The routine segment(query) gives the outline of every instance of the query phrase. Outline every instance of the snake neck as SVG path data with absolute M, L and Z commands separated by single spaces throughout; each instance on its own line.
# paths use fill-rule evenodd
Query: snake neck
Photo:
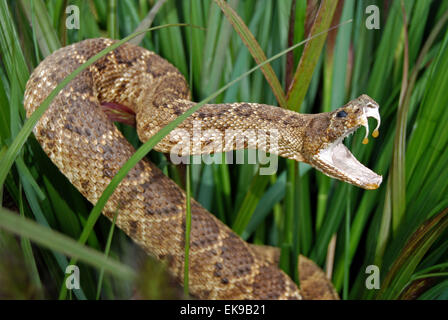
M 156 151 L 184 156 L 191 155 L 211 154 L 245 149 L 260 150 L 266 153 L 273 154 L 298 161 L 303 161 L 302 151 L 304 135 L 311 118 L 309 115 L 300 114 L 273 106 L 255 103 L 225 103 L 223 104 L 206 104 L 184 121 L 155 147 Z M 136 116 L 138 125 L 137 130 L 140 140 L 146 141 L 156 133 L 162 119 L 164 126 L 172 121 L 178 116 L 196 104 L 191 101 L 164 94 L 162 98 L 153 98 L 147 104 L 151 107 L 139 108 Z M 157 118 L 158 124 L 154 123 Z

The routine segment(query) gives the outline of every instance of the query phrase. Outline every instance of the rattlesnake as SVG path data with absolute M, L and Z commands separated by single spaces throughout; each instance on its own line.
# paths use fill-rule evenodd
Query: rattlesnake
M 135 113 L 138 135 L 142 141 L 146 141 L 161 128 L 193 105 L 185 79 L 175 67 L 156 54 L 134 45 L 124 44 L 102 58 L 82 72 L 59 93 L 34 129 L 34 134 L 44 150 L 60 170 L 89 201 L 95 204 L 114 175 L 135 151 L 103 111 L 115 106 Z M 328 175 L 367 189 L 378 188 L 382 178 L 359 163 L 342 143 L 342 139 L 362 125 L 367 128 L 367 117 L 375 117 L 379 121 L 378 105 L 368 96 L 364 95 L 333 112 L 309 115 L 297 113 L 280 108 L 256 103 L 241 103 L 205 105 L 178 127 L 191 133 L 194 120 L 201 121 L 204 130 L 214 128 L 221 132 L 227 129 L 258 129 L 279 131 L 278 144 L 258 141 L 257 147 L 274 154 L 308 163 Z M 301 297 L 296 284 L 269 259 L 238 236 L 193 199 L 191 203 L 192 213 L 190 263 L 190 291 L 193 296 L 205 299 L 296 299 Z M 102 211 L 110 220 L 118 208 L 117 225 L 150 254 L 166 261 L 170 271 L 179 281 L 183 281 L 184 256 L 185 208 L 186 198 L 183 190 L 167 177 L 151 162 L 142 159 L 119 185 Z M 60 49 L 49 56 L 34 70 L 26 86 L 24 105 L 29 117 L 60 81 L 89 58 L 115 41 L 107 39 L 89 39 Z M 168 153 L 177 142 L 172 134 L 157 144 L 155 150 Z M 195 147 L 207 147 L 211 142 L 206 138 L 193 141 L 191 145 L 184 146 L 188 153 L 196 153 Z M 323 278 L 323 274 L 311 263 L 308 273 Z M 327 280 L 324 298 L 336 297 Z M 307 283 L 303 277 L 302 285 L 313 291 L 313 280 Z M 227 151 L 237 148 L 229 144 L 214 151 Z M 322 290 L 320 283 L 316 290 Z

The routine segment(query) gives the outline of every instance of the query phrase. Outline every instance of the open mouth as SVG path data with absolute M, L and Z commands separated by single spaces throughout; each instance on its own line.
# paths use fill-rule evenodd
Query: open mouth
M 368 141 L 369 128 L 367 119 L 370 117 L 377 119 L 377 126 L 371 135 L 376 138 L 379 134 L 378 129 L 380 125 L 380 120 L 379 109 L 377 104 L 370 103 L 362 107 L 363 114 L 359 125 L 351 129 L 344 135 L 320 151 L 313 159 L 324 173 L 335 178 L 345 181 L 362 188 L 367 189 L 377 189 L 382 181 L 382 177 L 360 163 L 343 143 L 344 138 L 354 133 L 359 127 L 364 126 L 366 129 L 366 135 L 363 141 L 365 145 Z

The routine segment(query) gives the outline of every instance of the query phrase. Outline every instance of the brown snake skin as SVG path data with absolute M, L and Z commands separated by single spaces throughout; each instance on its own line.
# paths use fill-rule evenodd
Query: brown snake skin
M 189 100 L 189 90 L 184 78 L 176 68 L 158 55 L 136 46 L 125 44 L 102 58 L 75 78 L 59 93 L 34 129 L 34 134 L 44 150 L 60 170 L 91 203 L 95 204 L 113 176 L 135 151 L 101 109 L 100 103 L 110 102 L 129 107 L 136 115 L 138 136 L 144 142 L 163 126 L 195 104 Z M 344 137 L 366 123 L 368 112 L 362 111 L 367 103 L 372 108 L 374 101 L 363 95 L 354 103 L 328 114 L 302 115 L 276 107 L 252 103 L 206 105 L 178 126 L 191 132 L 194 120 L 202 120 L 203 127 L 224 130 L 230 128 L 260 128 L 264 129 L 281 128 L 279 147 L 269 152 L 300 161 L 305 161 L 329 175 L 368 189 L 377 188 L 382 179 L 365 167 L 357 170 L 363 174 L 351 173 L 349 169 L 338 169 L 336 160 L 333 168 L 324 156 L 319 158 L 320 151 L 330 149 Z M 274 264 L 275 258 L 268 258 L 240 238 L 225 225 L 192 199 L 192 217 L 190 263 L 190 293 L 200 299 L 300 299 L 301 295 L 295 283 Z M 148 253 L 168 262 L 169 271 L 182 283 L 183 276 L 185 211 L 185 193 L 153 164 L 147 161 L 140 161 L 120 184 L 102 211 L 110 220 L 118 208 L 117 226 L 123 230 Z M 60 49 L 44 60 L 34 71 L 27 84 L 24 104 L 29 117 L 59 82 L 92 56 L 115 41 L 106 39 L 90 39 Z M 314 275 L 320 281 L 311 280 L 303 294 L 313 298 L 337 298 L 337 294 L 322 274 L 318 276 L 309 270 L 319 270 L 311 261 L 304 266 L 300 263 L 301 273 Z M 168 135 L 156 147 L 156 151 L 169 152 L 175 142 Z M 338 119 L 335 112 L 345 110 L 344 120 Z M 334 147 L 335 154 L 345 153 Z M 317 294 L 307 294 L 313 287 Z M 207 141 L 195 141 L 203 146 Z M 231 147 L 221 151 L 236 149 Z

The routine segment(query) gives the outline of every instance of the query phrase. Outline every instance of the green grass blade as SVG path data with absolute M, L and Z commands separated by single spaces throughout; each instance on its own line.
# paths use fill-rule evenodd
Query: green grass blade
M 405 162 L 406 127 L 408 116 L 410 97 L 407 93 L 409 89 L 409 81 L 408 77 L 409 71 L 409 46 L 407 26 L 407 20 L 405 8 L 403 6 L 402 12 L 404 23 L 403 29 L 404 31 L 404 47 L 403 70 L 402 82 L 399 101 L 397 120 L 392 163 L 390 171 L 391 185 L 390 194 L 386 193 L 386 197 L 391 197 L 392 217 L 392 226 L 395 233 L 402 220 L 406 207 L 406 191 Z
M 109 256 L 110 248 L 112 241 L 114 231 L 116 223 L 116 219 L 118 215 L 118 209 L 117 212 L 114 214 L 112 222 L 108 236 L 105 250 L 104 254 L 107 258 Z M 104 268 L 101 268 L 98 281 L 97 288 L 96 296 L 96 300 L 99 300 L 101 293 L 102 286 L 103 282 L 104 272 Z
M 118 37 L 117 14 L 117 0 L 108 0 L 107 3 L 107 27 L 108 37 L 112 39 L 116 39 Z
M 30 240 L 26 238 L 22 237 L 21 240 L 21 244 L 25 259 L 26 262 L 31 271 L 31 274 L 33 282 L 38 289 L 39 292 L 41 292 L 43 287 L 39 274 L 36 263 L 33 253 Z M 19 193 L 20 193 L 19 198 L 19 210 L 21 218 L 25 218 L 23 198 L 22 193 L 21 186 L 20 184 Z
M 129 267 L 108 258 L 102 253 L 86 247 L 78 243 L 74 240 L 66 236 L 40 225 L 33 221 L 23 218 L 4 208 L 0 208 L 0 226 L 7 231 L 15 233 L 51 250 L 59 252 L 69 256 L 76 257 L 82 261 L 99 269 L 104 268 L 105 271 L 123 279 L 132 280 L 135 278 L 135 272 Z
M 239 35 L 243 42 L 249 50 L 255 61 L 259 64 L 267 59 L 263 51 L 253 35 L 243 21 L 233 9 L 228 4 L 228 3 L 222 0 L 214 0 L 221 9 L 235 30 Z M 270 65 L 266 64 L 261 69 L 271 87 L 274 94 L 280 106 L 286 107 L 286 97 L 279 81 L 274 71 Z
M 232 226 L 233 231 L 238 234 L 241 235 L 250 221 L 253 214 L 257 205 L 258 204 L 269 181 L 270 177 L 266 175 L 262 175 L 256 174 L 251 183 L 249 190 L 244 199 L 239 209 L 234 222 Z
M 266 218 L 275 205 L 281 201 L 284 197 L 285 193 L 286 179 L 286 173 L 285 171 L 280 174 L 278 178 L 272 186 L 265 192 L 260 200 L 257 205 L 251 217 L 249 222 L 246 227 L 241 236 L 246 241 L 250 236 L 256 229 Z

